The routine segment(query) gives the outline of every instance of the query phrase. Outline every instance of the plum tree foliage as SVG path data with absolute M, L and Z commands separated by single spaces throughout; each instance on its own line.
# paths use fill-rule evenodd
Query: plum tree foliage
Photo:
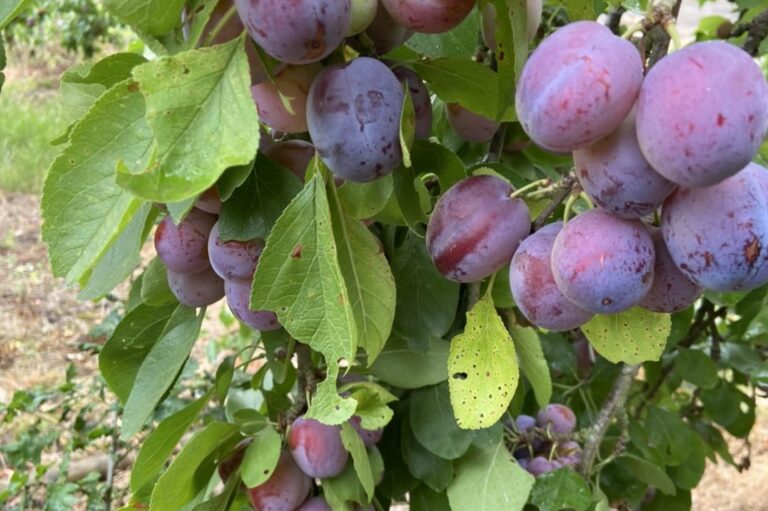
M 48 171 L 43 197 L 44 237 L 54 272 L 93 300 L 128 279 L 132 285 L 124 317 L 99 354 L 103 377 L 120 401 L 123 438 L 145 435 L 131 475 L 131 499 L 122 510 L 383 510 L 406 501 L 412 510 L 688 509 L 708 458 L 747 469 L 750 459 L 734 460 L 723 439 L 724 431 L 747 442 L 755 417 L 756 400 L 768 384 L 765 305 L 768 279 L 768 174 L 764 167 L 768 88 L 759 52 L 768 16 L 751 2 L 735 1 L 741 21 L 734 26 L 700 27 L 697 40 L 680 49 L 675 22 L 681 2 L 650 0 L 644 23 L 630 29 L 620 23 L 623 11 L 638 3 L 504 0 L 188 0 L 107 0 L 105 7 L 142 38 L 145 54 L 119 53 L 62 75 L 62 93 L 74 95 L 83 115 L 57 141 L 65 146 Z M 195 400 L 158 423 L 155 413 L 180 375 L 201 332 L 205 308 L 223 299 L 240 326 L 242 346 L 224 361 Z M 0 7 L 0 27 L 20 13 L 23 1 Z M 145 267 L 138 253 L 152 235 L 157 258 Z

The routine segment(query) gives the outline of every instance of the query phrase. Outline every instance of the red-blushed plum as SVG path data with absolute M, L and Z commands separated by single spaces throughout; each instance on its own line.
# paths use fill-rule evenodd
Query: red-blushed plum
M 500 123 L 474 113 L 456 103 L 448 103 L 446 107 L 447 118 L 452 128 L 461 139 L 471 142 L 483 143 L 491 140 L 501 124 Z
M 311 478 L 302 472 L 288 452 L 282 451 L 276 468 L 268 480 L 259 486 L 246 490 L 252 507 L 257 511 L 295 511 L 304 501 L 311 490 L 312 482 Z
M 233 241 L 223 242 L 220 237 L 219 224 L 218 221 L 211 231 L 208 242 L 208 254 L 212 268 L 221 278 L 245 281 L 249 283 L 252 279 L 257 267 L 258 261 L 265 244 L 263 240 L 257 239 L 246 241 Z
M 537 477 L 544 474 L 551 472 L 560 468 L 554 460 L 552 462 L 543 456 L 537 456 L 529 460 L 525 468 L 528 472 Z
M 300 417 L 294 421 L 289 430 L 287 437 L 287 442 L 290 452 L 297 464 L 305 474 L 315 478 L 328 478 L 335 477 L 343 471 L 349 456 L 342 443 L 339 426 L 331 426 L 323 424 L 313 419 L 307 419 Z
M 655 312 L 670 313 L 682 310 L 690 306 L 701 296 L 703 289 L 685 276 L 677 267 L 671 257 L 664 241 L 661 229 L 653 227 L 649 227 L 654 243 L 656 257 L 654 271 L 654 280 L 650 291 L 640 303 L 642 307 Z
M 302 140 L 288 140 L 275 143 L 264 151 L 265 155 L 285 168 L 294 174 L 303 182 L 306 175 L 306 170 L 311 160 L 315 154 L 315 147 L 309 142 Z
M 329 55 L 340 45 L 349 26 L 351 9 L 350 0 L 280 0 L 234 0 L 240 18 L 254 40 L 267 53 L 278 60 L 291 64 L 304 64 L 318 61 Z
M 232 453 L 226 458 L 221 461 L 218 466 L 218 473 L 221 480 L 226 482 L 233 473 L 238 470 L 242 462 L 246 449 L 251 442 L 250 440 L 244 440 L 237 445 Z
M 346 34 L 348 36 L 356 35 L 364 31 L 373 21 L 376 15 L 378 4 L 378 0 L 351 0 L 350 22 Z
M 361 418 L 358 416 L 354 416 L 348 420 L 350 425 L 355 429 L 363 441 L 366 447 L 370 447 L 378 443 L 381 439 L 383 435 L 383 428 L 379 428 L 374 430 L 369 430 L 362 427 L 361 422 Z
M 638 50 L 629 42 L 614 35 L 603 25 L 590 21 L 581 21 L 561 27 L 543 41 L 527 61 L 520 78 L 516 93 L 516 109 L 523 128 L 535 143 L 552 151 L 566 152 L 590 145 L 616 130 L 635 104 L 643 77 L 643 64 Z
M 415 126 L 415 135 L 416 139 L 428 139 L 431 133 L 432 123 L 432 106 L 429 92 L 420 77 L 412 70 L 403 66 L 398 66 L 392 70 L 395 75 L 402 83 L 406 84 L 414 106 L 416 123 Z
M 552 272 L 559 289 L 569 300 L 582 308 L 595 313 L 611 314 L 626 310 L 638 304 L 652 287 L 655 256 L 653 242 L 646 228 L 640 221 L 620 219 L 599 209 L 593 209 L 582 213 L 568 222 L 556 237 L 552 250 L 551 262 Z
M 332 511 L 332 509 L 324 498 L 320 497 L 311 497 L 302 504 L 296 511 Z
M 668 198 L 663 207 L 661 224 L 664 240 L 670 255 L 676 265 L 690 280 L 706 289 L 723 292 L 744 291 L 757 287 L 768 281 L 768 202 L 760 181 L 764 169 L 756 164 L 750 164 L 737 174 L 713 186 L 701 188 L 681 188 Z
M 640 92 L 637 110 L 637 137 L 645 157 L 656 170 L 670 180 L 684 187 L 699 187 L 713 185 L 738 172 L 747 165 L 757 152 L 768 129 L 768 86 L 761 70 L 748 54 L 734 45 L 719 41 L 712 41 L 693 44 L 662 59 L 653 67 L 644 81 Z
M 635 116 L 632 112 L 616 131 L 607 137 L 585 148 L 574 150 L 573 159 L 577 177 L 582 187 L 597 206 L 621 218 L 640 218 L 654 212 L 674 190 L 676 185 L 656 172 L 645 159 L 640 149 L 635 131 Z
M 309 90 L 315 77 L 322 68 L 319 64 L 301 66 L 289 66 L 276 75 L 273 83 L 269 81 L 252 86 L 251 93 L 259 113 L 259 120 L 274 130 L 290 133 L 301 133 L 307 131 L 306 109 Z M 287 109 L 280 97 L 280 93 L 290 102 L 293 113 Z
M 549 427 L 553 433 L 564 435 L 574 431 L 576 426 L 576 417 L 573 411 L 567 406 L 559 404 L 549 404 L 538 412 L 537 417 L 537 422 L 540 427 L 545 428 Z
M 361 56 L 347 63 L 329 67 L 318 75 L 311 87 L 308 106 L 308 123 L 311 136 L 318 154 L 336 176 L 355 182 L 368 182 L 390 173 L 401 163 L 402 157 L 399 139 L 399 129 L 404 90 L 397 78 L 387 66 L 378 60 Z
M 365 33 L 373 43 L 376 54 L 381 55 L 385 54 L 396 48 L 405 42 L 413 35 L 413 31 L 397 23 L 390 15 L 384 6 L 379 2 L 375 16 Z
M 249 308 L 251 289 L 251 283 L 247 281 L 230 280 L 226 280 L 224 286 L 227 302 L 231 311 L 237 319 L 246 325 L 257 330 L 264 331 L 271 331 L 278 330 L 281 326 L 275 313 L 268 311 L 254 311 Z
M 208 237 L 213 226 L 217 220 L 216 216 L 200 210 L 193 207 L 188 214 L 178 225 L 174 225 L 172 218 L 168 214 L 157 227 L 154 238 L 155 247 L 159 257 L 169 270 L 180 273 L 191 273 L 200 271 L 209 267 L 207 244 Z
M 379 0 L 396 22 L 416 32 L 429 33 L 441 33 L 446 32 L 455 27 L 465 19 L 475 5 L 475 0 Z
M 488 3 L 482 11 L 482 20 L 481 31 L 484 42 L 489 49 L 497 50 L 497 41 L 495 35 L 497 25 L 496 20 L 497 12 L 493 3 Z M 543 9 L 542 0 L 527 0 L 527 35 L 528 41 L 532 41 L 535 37 L 541 22 Z
M 224 297 L 224 282 L 210 267 L 201 271 L 193 273 L 179 273 L 169 270 L 167 272 L 167 278 L 170 289 L 174 295 L 182 305 L 193 308 L 207 306 L 217 302 Z
M 221 209 L 221 200 L 217 187 L 213 186 L 202 193 L 193 207 L 208 213 L 218 215 Z
M 459 282 L 476 282 L 492 274 L 510 262 L 521 241 L 529 234 L 531 226 L 530 214 L 525 202 L 518 198 L 510 198 L 513 188 L 506 180 L 495 176 L 479 175 L 464 179 L 453 186 L 439 199 L 429 221 L 426 236 L 428 249 L 438 271 L 447 278 Z
M 524 316 L 534 325 L 554 331 L 566 331 L 582 325 L 593 317 L 592 313 L 581 308 L 569 301 L 558 288 L 551 270 L 551 252 L 556 237 L 562 228 L 562 222 L 556 222 L 545 226 L 522 241 L 511 262 L 509 275 L 512 294 L 516 304 Z

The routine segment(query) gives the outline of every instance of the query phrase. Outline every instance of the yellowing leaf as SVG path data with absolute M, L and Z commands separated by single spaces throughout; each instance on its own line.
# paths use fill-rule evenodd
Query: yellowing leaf
M 637 307 L 621 313 L 610 315 L 598 315 L 581 327 L 591 344 L 603 357 L 614 363 L 623 362 L 629 364 L 636 364 L 646 361 L 655 361 L 660 359 L 664 349 L 671 330 L 671 319 L 669 314 L 659 314 Z

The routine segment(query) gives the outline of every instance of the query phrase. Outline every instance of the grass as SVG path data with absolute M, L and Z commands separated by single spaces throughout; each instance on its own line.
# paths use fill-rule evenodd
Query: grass
M 0 190 L 8 192 L 40 193 L 47 168 L 61 148 L 52 146 L 50 141 L 61 135 L 66 127 L 63 109 L 57 91 L 38 87 L 32 80 L 7 82 L 0 95 Z

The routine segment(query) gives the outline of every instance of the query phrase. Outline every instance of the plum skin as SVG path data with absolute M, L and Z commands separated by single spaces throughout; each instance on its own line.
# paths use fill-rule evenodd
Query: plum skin
M 256 270 L 259 258 L 265 246 L 265 242 L 259 238 L 247 241 L 233 241 L 223 242 L 220 237 L 219 221 L 212 228 L 208 241 L 208 252 L 210 263 L 214 271 L 223 279 L 247 281 L 251 280 Z
M 330 478 L 339 475 L 346 465 L 349 455 L 343 445 L 341 438 L 341 428 L 337 426 L 331 426 L 323 424 L 316 420 L 299 417 L 291 426 L 287 437 L 287 441 L 290 452 L 297 464 L 305 474 L 317 478 Z
M 455 27 L 465 19 L 475 5 L 475 0 L 380 0 L 381 4 L 386 8 L 392 18 L 398 23 L 416 32 L 429 33 L 440 33 L 445 32 Z
M 309 90 L 315 77 L 322 69 L 319 64 L 303 66 L 288 66 L 274 77 L 274 83 L 268 81 L 251 86 L 251 94 L 256 104 L 259 115 L 259 119 L 272 129 L 287 133 L 301 133 L 307 131 L 306 109 Z M 288 111 L 280 98 L 280 93 L 289 99 L 293 113 Z
M 551 252 L 556 237 L 562 228 L 562 222 L 555 222 L 544 227 L 522 241 L 512 260 L 509 274 L 511 291 L 516 304 L 524 316 L 534 325 L 554 331 L 566 331 L 582 325 L 593 317 L 592 313 L 579 307 L 568 300 L 557 286 L 551 268 Z
M 399 127 L 404 93 L 403 88 L 397 78 L 387 66 L 378 60 L 366 57 L 360 57 L 342 65 L 330 66 L 318 75 L 310 89 L 307 120 L 310 133 L 318 154 L 335 175 L 354 182 L 369 182 L 392 172 L 402 161 L 399 134 Z
M 460 282 L 476 282 L 499 270 L 510 261 L 523 238 L 529 234 L 531 225 L 530 215 L 526 205 L 521 199 L 509 197 L 514 189 L 509 183 L 497 176 L 480 175 L 467 178 L 455 184 L 439 199 L 429 221 L 426 234 L 428 250 L 438 270 L 446 278 Z
M 653 242 L 645 227 L 638 221 L 617 218 L 599 209 L 593 209 L 582 213 L 568 222 L 556 237 L 552 250 L 551 259 L 552 272 L 558 287 L 565 297 L 583 309 L 596 313 L 610 314 L 626 310 L 638 304 L 645 296 L 652 286 L 655 257 Z
M 458 136 L 462 139 L 470 142 L 483 143 L 490 141 L 501 124 L 468 110 L 456 103 L 448 103 L 446 107 L 447 118 L 449 123 Z
M 265 155 L 288 170 L 303 182 L 305 178 L 307 168 L 310 162 L 315 155 L 315 148 L 311 143 L 303 140 L 295 139 L 278 142 L 272 145 L 264 151 Z
M 366 447 L 370 447 L 378 443 L 381 439 L 383 435 L 383 428 L 378 428 L 374 430 L 369 430 L 362 427 L 361 422 L 361 418 L 358 416 L 354 416 L 349 419 L 350 425 L 356 430 Z
M 381 55 L 385 54 L 396 48 L 405 42 L 413 35 L 413 31 L 397 23 L 391 16 L 380 0 L 373 20 L 366 30 L 365 34 L 373 43 L 376 54 Z
M 326 57 L 341 44 L 350 22 L 351 8 L 350 0 L 294 0 L 290 2 L 283 0 L 235 0 L 238 15 L 254 40 L 267 53 L 278 60 L 290 64 L 304 64 L 316 62 Z
M 665 243 L 676 266 L 694 283 L 706 289 L 723 292 L 744 291 L 760 286 L 768 281 L 768 198 L 761 183 L 768 171 L 756 164 L 749 164 L 744 170 L 711 187 L 680 189 L 667 199 L 662 210 L 661 227 Z
M 605 26 L 589 21 L 580 21 L 560 28 L 544 40 L 527 61 L 520 78 L 515 100 L 518 116 L 525 131 L 537 145 L 556 152 L 566 152 L 590 145 L 617 129 L 634 105 L 643 79 L 643 64 L 638 51 L 632 44 L 613 35 Z
M 685 276 L 676 266 L 666 246 L 661 229 L 651 227 L 650 230 L 654 243 L 656 258 L 653 284 L 650 291 L 640 303 L 642 307 L 655 312 L 666 313 L 673 313 L 684 309 L 690 306 L 701 296 L 703 289 Z
M 311 497 L 302 504 L 296 511 L 332 511 L 331 507 L 330 507 L 325 499 L 321 497 Z
M 209 267 L 207 247 L 207 240 L 210 232 L 217 219 L 215 215 L 204 212 L 196 208 L 192 208 L 185 218 L 178 225 L 174 225 L 172 218 L 167 215 L 157 226 L 154 239 L 155 247 L 158 255 L 168 269 L 178 273 L 192 273 L 201 271 Z
M 182 305 L 193 308 L 202 307 L 210 305 L 217 302 L 224 297 L 224 281 L 209 267 L 199 272 L 191 273 L 179 273 L 171 270 L 167 270 L 167 278 L 170 289 L 174 295 Z
M 430 94 L 424 83 L 418 75 L 411 69 L 403 66 L 399 66 L 392 69 L 393 72 L 400 81 L 406 85 L 411 97 L 414 106 L 416 122 L 415 127 L 415 139 L 428 139 L 431 133 L 432 123 L 433 120 Z
M 640 149 L 635 130 L 635 115 L 631 112 L 618 129 L 610 135 L 587 147 L 573 151 L 573 159 L 577 177 L 582 187 L 597 206 L 621 218 L 640 218 L 654 212 L 674 190 L 676 185 L 656 172 L 645 159 Z
M 260 511 L 293 511 L 305 500 L 311 489 L 312 481 L 310 477 L 304 474 L 288 452 L 283 450 L 280 455 L 277 466 L 268 480 L 259 486 L 246 489 L 249 499 L 253 508 Z
M 661 175 L 684 187 L 711 186 L 738 172 L 747 165 L 757 152 L 768 127 L 768 87 L 761 71 L 747 53 L 735 46 L 721 41 L 711 41 L 693 44 L 664 58 L 649 72 L 640 90 L 637 111 L 637 133 L 640 146 L 647 160 Z
M 576 417 L 574 413 L 569 407 L 559 404 L 549 404 L 538 412 L 537 417 L 537 422 L 539 426 L 543 428 L 550 427 L 552 432 L 562 435 L 571 433 L 575 430 L 576 424 Z
M 251 292 L 251 283 L 247 281 L 227 280 L 223 283 L 228 305 L 234 316 L 240 321 L 246 325 L 257 330 L 264 331 L 272 331 L 280 329 L 281 326 L 275 313 L 270 311 L 253 311 L 249 307 Z

